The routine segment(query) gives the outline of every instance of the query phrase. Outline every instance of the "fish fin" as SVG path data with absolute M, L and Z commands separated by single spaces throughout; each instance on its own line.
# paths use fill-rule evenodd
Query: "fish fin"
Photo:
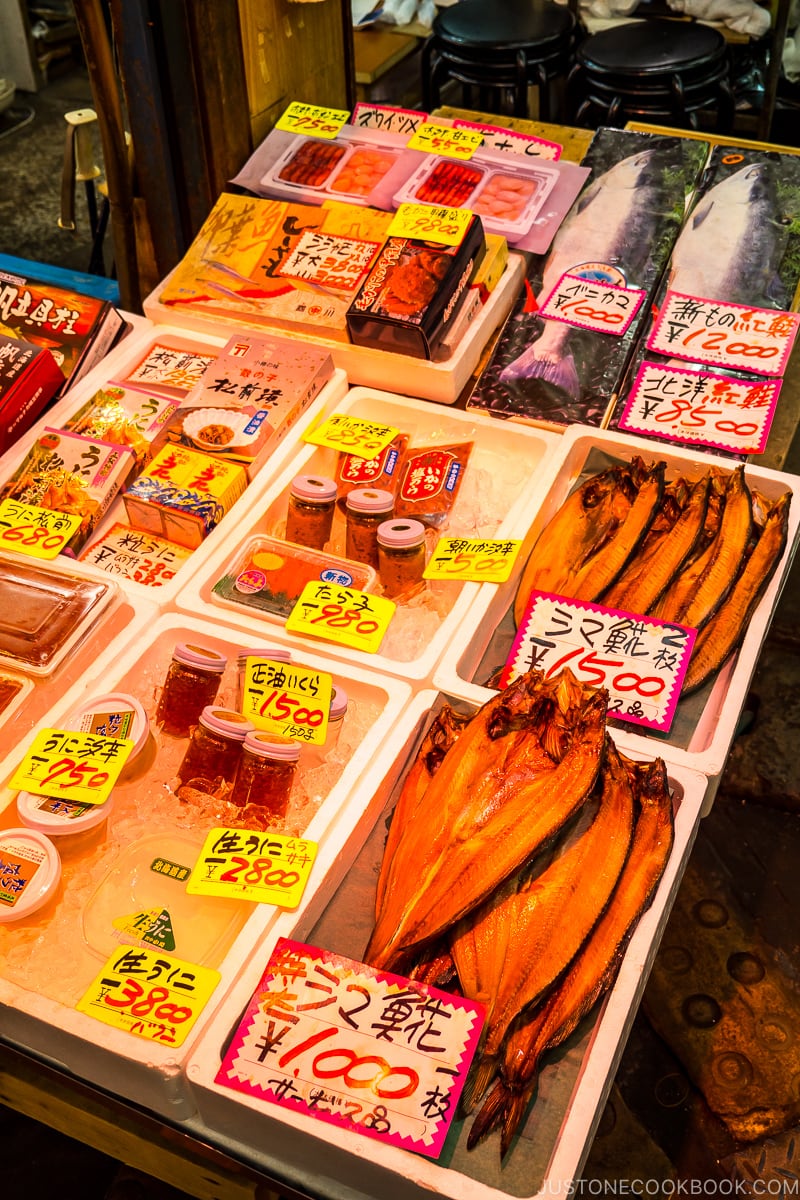
M 535 1075 L 527 1084 L 524 1089 L 510 1091 L 507 1096 L 503 1114 L 503 1120 L 501 1132 L 501 1159 L 505 1158 L 509 1150 L 514 1137 L 525 1116 L 532 1094 L 536 1087 L 537 1080 Z
M 536 343 L 502 370 L 499 377 L 501 382 L 507 383 L 527 379 L 541 379 L 565 392 L 574 400 L 580 396 L 580 384 L 573 356 L 569 354 L 562 357 L 538 356 L 536 352 Z
M 497 1066 L 497 1059 L 495 1055 L 484 1055 L 474 1066 L 466 1081 L 462 1092 L 460 1106 L 462 1111 L 466 1114 L 471 1113 L 486 1090 L 495 1074 Z
M 511 1093 L 504 1082 L 498 1079 L 474 1119 L 467 1138 L 467 1149 L 472 1149 L 503 1121 L 507 1103 L 510 1099 Z

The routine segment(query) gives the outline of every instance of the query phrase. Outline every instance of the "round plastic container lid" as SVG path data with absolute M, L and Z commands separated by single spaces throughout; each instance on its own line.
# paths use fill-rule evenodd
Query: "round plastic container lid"
M 341 687 L 335 686 L 332 691 L 332 695 L 329 712 L 329 721 L 341 719 L 345 715 L 348 705 L 348 697 L 346 692 Z
M 131 763 L 143 750 L 147 742 L 150 730 L 149 721 L 143 706 L 132 694 L 117 692 L 91 697 L 72 710 L 65 721 L 65 729 L 89 731 L 107 736 L 126 736 L 134 740 L 134 746 L 126 763 Z M 128 733 L 111 733 L 105 726 L 107 718 L 112 714 L 128 711 L 133 714 Z
M 254 725 L 238 712 L 212 706 L 207 706 L 202 710 L 199 720 L 200 724 L 211 730 L 242 741 L 246 738 L 247 734 L 254 730 Z
M 247 648 L 239 651 L 237 658 L 237 662 L 243 664 L 245 659 L 249 657 L 263 658 L 287 663 L 292 661 L 292 657 L 291 652 L 287 649 L 275 646 L 261 646 L 263 647 Z
M 419 521 L 412 519 L 394 519 L 382 523 L 377 530 L 377 539 L 379 543 L 389 548 L 404 548 L 416 545 L 423 541 L 425 537 L 425 526 Z
M 368 514 L 373 513 L 390 512 L 394 505 L 394 494 L 386 489 L 362 488 L 353 490 L 347 495 L 346 507 L 355 512 Z
M 61 859 L 53 842 L 46 835 L 28 828 L 21 827 L 4 830 L 0 834 L 0 859 L 7 870 L 11 868 L 16 879 L 24 881 L 15 893 L 13 901 L 0 900 L 0 923 L 7 924 L 31 915 L 44 905 L 56 891 L 61 877 Z
M 217 673 L 223 673 L 226 666 L 227 660 L 224 656 L 209 648 L 191 643 L 178 643 L 173 652 L 173 659 L 185 665 L 192 666 Z
M 244 748 L 259 756 L 272 758 L 292 762 L 298 760 L 300 752 L 300 744 L 263 730 L 255 730 L 247 734 L 244 743 Z
M 337 495 L 337 486 L 334 480 L 324 477 L 312 475 L 298 475 L 293 479 L 290 490 L 292 494 L 300 499 L 328 503 L 334 501 Z
M 85 805 L 72 802 L 55 800 L 51 797 L 20 791 L 17 796 L 17 809 L 20 820 L 28 828 L 54 838 L 77 834 L 96 827 L 108 818 L 113 808 L 113 794 L 104 803 L 96 805 Z

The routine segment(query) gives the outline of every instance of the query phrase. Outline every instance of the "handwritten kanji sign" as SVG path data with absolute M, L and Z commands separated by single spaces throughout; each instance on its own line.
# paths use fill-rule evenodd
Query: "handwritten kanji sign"
M 681 442 L 711 446 L 739 454 L 762 453 L 765 447 L 781 387 L 779 379 L 748 380 L 707 370 L 686 368 L 645 360 L 639 369 L 619 420 L 620 428 L 641 434 L 648 434 Z
M 408 148 L 463 160 L 469 160 L 482 144 L 483 138 L 480 132 L 440 125 L 429 121 L 419 126 L 407 143 Z
M 455 1112 L 484 1018 L 482 1005 L 289 939 L 279 940 L 215 1078 L 221 1085 L 434 1158 L 439 1155 Z
M 25 504 L 10 498 L 0 501 L 0 547 L 43 560 L 54 559 L 67 544 L 72 536 L 81 527 L 82 517 L 78 514 L 68 514 L 30 504 Z
M 249 655 L 246 660 L 245 677 L 241 708 L 243 714 L 257 727 L 299 742 L 322 744 L 326 741 L 330 705 L 333 685 L 332 677 L 329 673 Z
M 560 144 L 531 135 L 512 130 L 455 118 L 452 125 L 456 128 L 472 129 L 482 134 L 485 148 L 504 154 L 523 155 L 527 158 L 541 158 L 556 162 L 561 156 L 563 148 Z
M 763 309 L 693 297 L 682 293 L 669 291 L 647 340 L 648 348 L 668 356 L 769 376 L 780 376 L 784 373 L 797 331 L 800 315 L 783 311 Z
M 372 653 L 377 651 L 396 609 L 394 601 L 345 587 L 316 580 L 307 583 L 286 622 L 286 631 L 307 634 Z
M 444 537 L 438 542 L 424 571 L 424 579 L 463 580 L 500 583 L 509 578 L 522 543 L 517 539 L 489 539 Z
M 288 105 L 276 122 L 276 128 L 289 132 L 308 135 L 321 138 L 334 138 L 348 120 L 350 111 L 317 106 L 295 101 Z
M 387 425 L 340 413 L 334 413 L 319 425 L 304 435 L 304 441 L 360 456 L 368 459 L 378 454 L 390 444 L 399 432 L 396 428 Z
M 85 804 L 100 804 L 108 798 L 135 744 L 133 739 L 99 735 L 89 732 L 64 731 L 50 728 L 39 731 L 10 782 L 11 787 L 39 794 L 53 796 Z
M 388 229 L 388 236 L 406 237 L 450 245 L 460 245 L 474 214 L 468 209 L 464 208 L 443 207 L 427 204 L 404 203 L 399 205 Z
M 429 118 L 426 113 L 390 105 L 373 105 L 358 101 L 353 112 L 351 122 L 354 127 L 376 129 L 411 136 Z
M 582 683 L 609 690 L 608 716 L 665 731 L 670 729 L 697 630 L 552 594 L 533 591 L 500 679 L 501 688 L 534 667 L 549 677 L 568 667 Z
M 541 316 L 598 332 L 621 336 L 628 330 L 637 313 L 646 294 L 643 289 L 627 287 L 621 284 L 605 282 L 566 272 L 538 310 Z
M 317 843 L 269 832 L 244 829 L 220 827 L 210 830 L 186 888 L 188 893 L 212 895 L 272 904 L 288 909 L 296 908 L 305 889 L 317 851 Z

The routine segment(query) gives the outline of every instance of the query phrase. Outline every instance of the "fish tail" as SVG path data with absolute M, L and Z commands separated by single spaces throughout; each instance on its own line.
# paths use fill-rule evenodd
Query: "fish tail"
M 462 1092 L 460 1104 L 461 1110 L 466 1114 L 471 1113 L 487 1089 L 496 1072 L 497 1064 L 497 1055 L 483 1055 L 474 1066 L 466 1081 Z
M 529 379 L 540 379 L 566 393 L 573 399 L 578 399 L 581 388 L 574 359 L 571 353 L 560 356 L 536 353 L 536 343 L 532 347 L 511 363 L 500 373 L 500 381 L 506 383 Z
M 514 1136 L 523 1120 L 532 1094 L 536 1086 L 536 1075 L 528 1081 L 523 1089 L 508 1091 L 504 1108 L 501 1132 L 501 1159 L 505 1158 L 509 1150 Z
M 467 1148 L 471 1150 L 486 1136 L 503 1121 L 506 1105 L 510 1096 L 509 1090 L 502 1080 L 498 1079 L 474 1119 L 467 1138 Z

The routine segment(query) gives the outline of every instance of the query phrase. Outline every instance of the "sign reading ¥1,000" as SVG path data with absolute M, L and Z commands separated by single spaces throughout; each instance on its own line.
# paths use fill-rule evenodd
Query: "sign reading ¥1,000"
M 80 514 L 67 514 L 6 498 L 0 502 L 0 547 L 44 560 L 54 559 L 64 548 L 82 523 Z
M 376 456 L 391 443 L 400 431 L 393 427 L 340 413 L 334 413 L 318 426 L 304 435 L 304 440 L 312 444 L 324 446 L 369 460 Z
M 135 744 L 132 739 L 110 737 L 88 732 L 64 731 L 50 728 L 39 731 L 9 783 L 9 787 L 86 804 L 100 804 L 107 800 Z
M 292 101 L 277 120 L 275 128 L 289 132 L 331 139 L 335 137 L 349 118 L 349 111 L 323 107 Z
M 305 890 L 318 848 L 315 842 L 275 833 L 244 829 L 220 827 L 210 830 L 186 888 L 188 893 L 210 895 L 272 904 L 287 909 L 296 909 Z

